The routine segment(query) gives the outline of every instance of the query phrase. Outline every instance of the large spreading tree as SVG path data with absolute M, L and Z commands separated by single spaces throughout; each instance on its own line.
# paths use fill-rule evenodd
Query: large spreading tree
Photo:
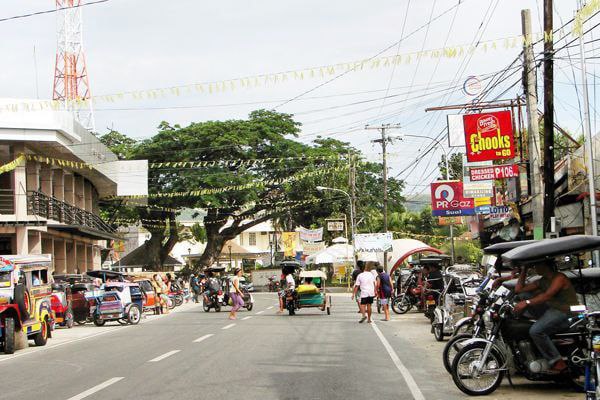
M 191 208 L 205 211 L 203 233 L 207 244 L 198 264 L 208 267 L 216 262 L 225 243 L 249 228 L 268 220 L 279 220 L 288 230 L 298 225 L 309 226 L 323 223 L 324 218 L 344 212 L 348 205 L 344 197 L 336 193 L 322 194 L 315 189 L 320 185 L 348 190 L 349 158 L 360 161 L 357 151 L 344 142 L 320 138 L 309 144 L 298 142 L 299 125 L 290 115 L 270 111 L 260 110 L 251 113 L 247 119 L 193 123 L 185 127 L 161 123 L 157 135 L 141 142 L 135 142 L 120 133 L 112 131 L 101 137 L 102 141 L 117 152 L 121 158 L 147 159 L 151 165 L 148 178 L 149 194 L 147 207 L 139 205 L 141 199 L 129 199 L 113 201 L 107 204 L 104 211 L 120 221 L 138 220 L 152 235 L 145 245 L 153 268 L 158 271 L 181 235 L 176 222 L 178 210 Z M 378 207 L 381 202 L 380 164 L 357 162 L 358 204 L 364 203 L 370 208 Z M 391 180 L 391 204 L 400 204 L 401 182 Z M 186 161 L 187 165 L 175 164 Z

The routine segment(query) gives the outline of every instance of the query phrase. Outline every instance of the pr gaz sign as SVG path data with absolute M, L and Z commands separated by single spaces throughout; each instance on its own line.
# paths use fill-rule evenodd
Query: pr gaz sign
M 515 157 L 514 136 L 512 126 L 512 117 L 510 111 L 495 112 L 478 114 L 468 114 L 463 116 L 465 136 L 466 155 L 469 162 L 485 161 L 505 159 L 511 159 Z
M 463 193 L 462 182 L 458 181 L 442 181 L 440 182 L 435 182 L 431 184 L 432 212 L 433 216 L 450 216 L 473 215 L 475 214 L 474 207 L 475 207 L 473 198 L 464 198 Z

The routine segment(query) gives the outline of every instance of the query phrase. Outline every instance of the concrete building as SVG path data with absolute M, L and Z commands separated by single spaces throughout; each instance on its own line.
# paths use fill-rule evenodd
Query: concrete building
M 28 156 L 27 160 L 20 162 L 14 170 L 0 174 L 0 254 L 52 254 L 55 274 L 82 272 L 101 268 L 101 251 L 107 247 L 107 241 L 118 238 L 114 229 L 99 217 L 99 200 L 109 196 L 147 194 L 147 161 L 121 161 L 90 132 L 81 126 L 68 112 L 58 111 L 15 112 L 5 111 L 0 114 L 0 165 L 4 165 L 23 155 Z M 12 100 L 0 100 L 0 104 L 11 104 Z M 84 163 L 91 168 L 73 163 Z M 66 163 L 56 160 L 66 160 L 72 163 Z

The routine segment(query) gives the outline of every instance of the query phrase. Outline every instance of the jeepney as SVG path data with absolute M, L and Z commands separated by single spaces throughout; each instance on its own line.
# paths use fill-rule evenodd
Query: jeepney
M 4 353 L 13 354 L 16 348 L 17 335 L 24 334 L 29 340 L 33 340 L 37 346 L 44 346 L 49 338 L 54 327 L 54 318 L 51 310 L 52 278 L 50 269 L 51 265 L 51 255 L 33 255 L 29 256 L 11 255 L 0 256 L 0 340 Z

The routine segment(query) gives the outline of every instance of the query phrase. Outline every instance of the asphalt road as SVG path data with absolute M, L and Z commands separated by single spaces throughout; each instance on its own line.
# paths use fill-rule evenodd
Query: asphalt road
M 0 399 L 78 400 L 83 399 L 264 399 L 290 400 L 345 399 L 454 399 L 465 398 L 455 387 L 441 365 L 440 346 L 428 331 L 426 318 L 418 314 L 395 316 L 393 322 L 379 322 L 380 316 L 375 316 L 375 324 L 359 324 L 355 306 L 345 294 L 334 295 L 332 315 L 328 316 L 317 309 L 302 309 L 293 317 L 276 314 L 276 297 L 272 294 L 256 294 L 253 312 L 241 311 L 236 322 L 228 320 L 227 313 L 203 312 L 200 306 L 186 304 L 178 312 L 148 320 L 138 326 L 90 328 L 95 333 L 60 341 L 61 331 L 43 348 L 30 348 L 13 356 L 0 356 Z M 492 398 L 512 398 L 523 395 L 542 398 L 563 398 L 562 389 L 525 385 L 526 390 L 509 388 L 506 384 Z M 77 327 L 67 332 L 85 332 L 86 327 Z M 566 393 L 567 397 L 577 398 L 581 395 Z

